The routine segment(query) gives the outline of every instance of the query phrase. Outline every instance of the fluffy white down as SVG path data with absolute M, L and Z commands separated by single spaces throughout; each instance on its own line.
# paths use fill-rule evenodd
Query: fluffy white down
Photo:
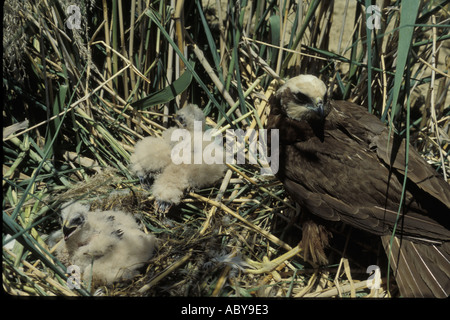
M 170 154 L 172 148 L 170 144 L 166 139 L 158 137 L 147 137 L 136 143 L 134 153 L 131 155 L 130 160 L 131 165 L 129 170 L 138 176 L 144 176 L 154 172 L 160 171 L 170 163 L 172 162 Z
M 138 176 L 143 176 L 151 174 L 154 180 L 151 190 L 157 201 L 161 201 L 173 204 L 178 204 L 181 200 L 185 191 L 210 186 L 223 177 L 226 168 L 223 157 L 220 164 L 208 164 L 204 161 L 200 164 L 194 164 L 194 125 L 194 121 L 202 121 L 202 134 L 205 127 L 205 117 L 201 109 L 197 105 L 190 104 L 177 112 L 177 117 L 183 120 L 184 129 L 189 131 L 191 138 L 191 152 L 190 156 L 191 160 L 191 164 L 176 164 L 172 161 L 171 154 L 172 149 L 179 141 L 172 141 L 172 133 L 179 127 L 172 127 L 168 129 L 163 133 L 161 138 L 157 138 L 151 137 L 143 139 L 136 144 L 134 153 L 131 157 L 131 171 Z M 202 141 L 202 149 L 197 151 L 202 153 L 211 142 L 209 141 Z
M 84 209 L 83 214 L 85 221 L 80 227 L 79 231 L 71 236 L 58 247 L 55 252 L 57 256 L 66 266 L 75 265 L 80 268 L 83 280 L 88 280 L 92 276 L 94 284 L 110 284 L 117 281 L 131 278 L 138 274 L 138 269 L 144 265 L 152 256 L 155 247 L 156 239 L 153 235 L 144 233 L 132 215 L 122 211 L 88 211 L 75 202 L 72 206 L 65 209 L 62 213 L 63 221 L 67 221 L 75 214 L 80 214 L 80 209 Z

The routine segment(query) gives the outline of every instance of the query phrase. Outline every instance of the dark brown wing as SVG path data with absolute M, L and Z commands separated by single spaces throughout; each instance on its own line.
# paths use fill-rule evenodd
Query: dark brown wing
M 341 221 L 358 228 L 381 236 L 387 254 L 390 258 L 392 268 L 402 295 L 412 297 L 447 297 L 450 292 L 450 188 L 412 147 L 409 151 L 409 161 L 405 199 L 395 237 L 391 240 L 391 234 L 397 219 L 402 191 L 405 169 L 405 142 L 394 137 L 388 138 L 388 129 L 374 116 L 369 114 L 360 106 L 344 101 L 336 101 L 332 103 L 333 107 L 324 124 L 299 122 L 283 116 L 278 102 L 273 98 L 271 102 L 271 113 L 268 120 L 268 129 L 276 128 L 280 130 L 280 167 L 277 175 L 293 199 L 310 212 L 326 220 Z
M 328 116 L 323 131 L 323 139 L 314 133 L 318 131 L 307 123 L 302 123 L 285 117 L 274 108 L 269 119 L 268 128 L 280 128 L 280 168 L 278 175 L 289 193 L 298 203 L 320 217 L 329 220 L 339 220 L 369 232 L 381 235 L 390 234 L 395 223 L 402 193 L 403 173 L 400 161 L 394 162 L 393 170 L 389 169 L 387 154 L 387 129 L 376 117 L 369 114 L 361 107 L 344 101 L 333 102 L 333 109 Z M 411 175 L 406 196 L 407 211 L 402 218 L 402 229 L 397 232 L 413 237 L 437 240 L 450 240 L 449 223 L 450 211 L 447 200 L 450 189 L 425 162 L 416 151 L 411 151 L 410 156 L 410 169 Z M 397 157 L 404 156 L 404 150 L 399 150 Z M 438 211 L 430 215 L 430 207 Z M 419 182 L 422 188 L 416 187 Z
M 391 267 L 402 296 L 407 297 L 431 297 L 446 298 L 450 293 L 450 242 L 445 242 L 441 245 L 435 244 L 423 243 L 404 240 L 398 237 L 382 236 L 381 239 L 387 255 L 390 257 Z
M 379 121 L 375 116 L 368 113 L 361 106 L 345 101 L 333 101 L 334 108 L 344 114 L 351 115 L 354 121 L 348 121 L 347 128 L 349 132 L 356 132 L 357 136 L 364 137 L 372 150 L 376 150 L 377 155 L 380 161 L 390 168 L 395 170 L 404 176 L 405 170 L 406 148 L 406 144 L 405 140 L 392 135 L 389 139 L 389 131 L 384 124 Z M 427 163 L 413 147 L 410 146 L 408 156 L 408 171 L 407 175 L 410 180 L 420 188 L 450 208 L 450 193 L 449 184 L 443 180 L 441 176 Z

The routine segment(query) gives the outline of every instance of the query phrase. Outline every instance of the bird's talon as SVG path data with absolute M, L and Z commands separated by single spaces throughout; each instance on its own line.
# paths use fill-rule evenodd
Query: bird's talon
M 171 208 L 173 204 L 173 203 L 160 200 L 157 200 L 156 203 L 156 211 L 160 217 L 164 217 L 169 211 Z
M 149 191 L 153 182 L 154 179 L 148 176 L 139 176 L 139 180 L 141 185 L 145 190 Z

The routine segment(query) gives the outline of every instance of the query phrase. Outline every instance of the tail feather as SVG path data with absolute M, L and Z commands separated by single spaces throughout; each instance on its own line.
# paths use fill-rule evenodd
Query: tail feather
M 382 242 L 387 255 L 390 256 L 391 266 L 402 297 L 431 297 L 444 298 L 450 295 L 450 243 L 438 244 L 420 243 L 394 237 L 391 248 L 391 236 L 382 236 Z

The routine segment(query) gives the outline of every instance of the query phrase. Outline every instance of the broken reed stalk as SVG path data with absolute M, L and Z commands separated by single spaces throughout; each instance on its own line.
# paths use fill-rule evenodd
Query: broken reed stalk
M 189 260 L 193 253 L 193 249 L 190 249 L 187 254 L 180 259 L 178 260 L 162 272 L 160 273 L 147 284 L 142 287 L 137 291 L 141 294 L 142 294 L 149 290 L 170 274 L 180 267 Z
M 434 89 L 436 73 L 436 29 L 435 24 L 436 26 L 436 18 L 433 14 L 432 19 L 432 24 L 434 25 L 432 28 L 432 37 L 433 43 L 432 41 L 431 64 L 431 72 L 430 91 L 431 99 L 430 97 L 431 113 L 431 118 L 432 124 L 431 126 L 432 130 L 430 131 L 434 132 L 438 146 L 439 154 L 441 162 L 444 180 L 447 181 L 447 176 L 445 167 L 444 156 L 443 151 L 441 147 L 441 136 L 439 132 L 439 127 L 437 123 L 435 103 L 435 91 Z
M 188 196 L 192 197 L 214 206 L 224 211 L 240 221 L 250 228 L 257 232 L 275 244 L 287 250 L 291 250 L 293 248 L 287 244 L 276 237 L 269 232 L 257 226 L 251 222 L 245 219 L 222 203 L 212 200 L 198 194 L 190 192 Z

